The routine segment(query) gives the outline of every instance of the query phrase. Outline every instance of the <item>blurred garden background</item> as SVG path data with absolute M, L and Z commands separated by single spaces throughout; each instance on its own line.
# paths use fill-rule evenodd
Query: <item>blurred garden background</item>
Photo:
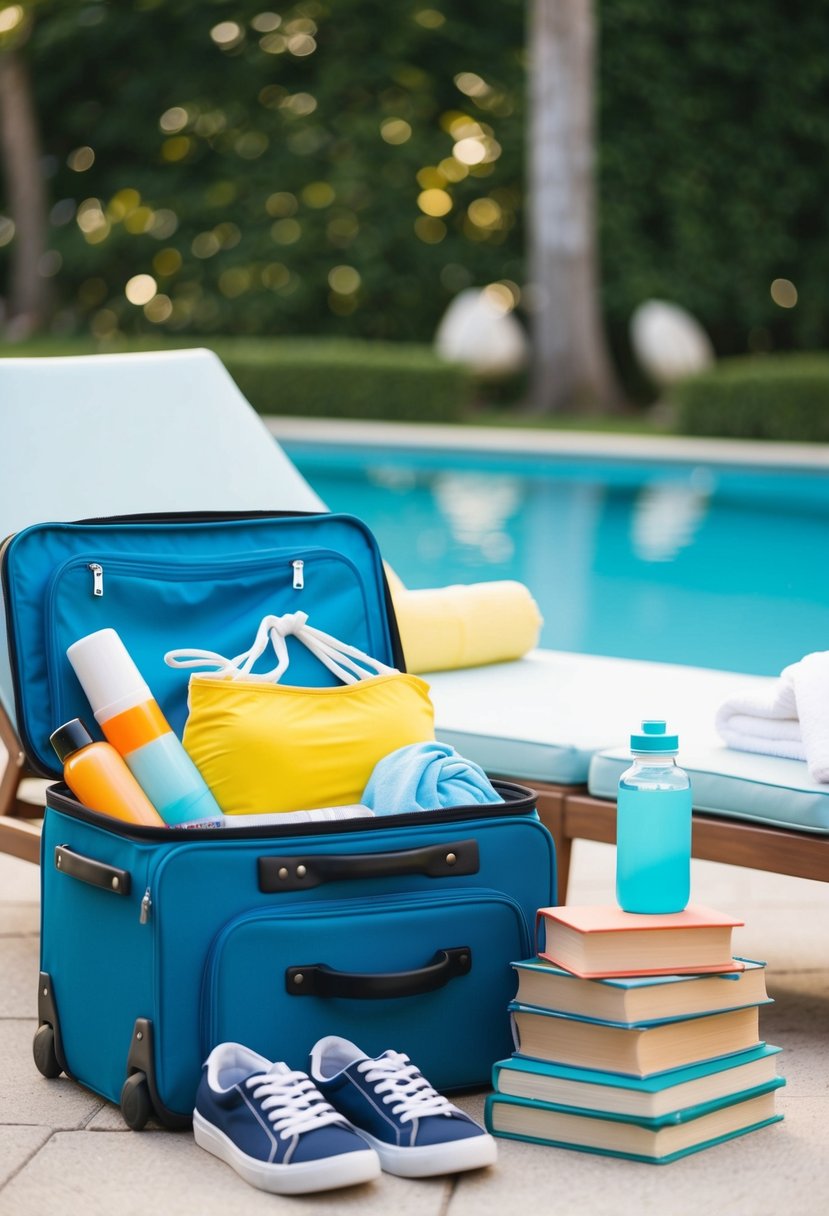
M 41 0 L 0 2 L 0 354 L 23 355 L 203 344 L 216 348 L 254 405 L 264 412 L 431 419 L 610 419 L 610 426 L 666 425 L 688 432 L 799 439 L 829 439 L 829 240 L 824 208 L 829 182 L 829 6 L 798 0 L 699 0 L 685 6 L 654 0 L 418 0 L 300 0 Z M 432 341 L 451 301 L 472 288 L 483 289 L 489 308 L 521 325 L 532 351 L 526 371 L 498 377 L 436 356 Z M 650 378 L 631 348 L 631 317 L 649 299 L 681 305 L 700 323 L 717 358 L 713 366 L 666 389 Z M 592 326 L 583 360 L 607 364 L 588 385 L 573 374 L 572 356 Z M 538 364 L 548 333 L 560 339 Z

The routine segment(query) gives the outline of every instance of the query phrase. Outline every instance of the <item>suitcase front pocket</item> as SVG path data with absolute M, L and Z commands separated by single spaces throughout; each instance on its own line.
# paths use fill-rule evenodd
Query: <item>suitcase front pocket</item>
M 191 644 L 233 655 L 244 646 L 247 629 L 238 622 L 257 620 L 269 612 L 306 610 L 312 623 L 332 632 L 345 602 L 351 607 L 340 627 L 351 642 L 371 652 L 375 640 L 367 634 L 368 605 L 361 575 L 350 558 L 329 549 L 298 545 L 282 549 L 264 549 L 247 556 L 220 553 L 210 560 L 151 553 L 121 554 L 94 548 L 68 559 L 54 571 L 47 594 L 45 624 L 53 719 L 61 723 L 77 713 L 78 685 L 63 658 L 67 647 L 81 636 L 105 626 L 115 628 L 126 643 L 175 730 L 180 734 L 184 719 L 186 682 L 181 672 L 164 666 L 164 652 Z M 332 684 L 328 671 L 301 647 L 292 650 L 292 681 L 303 685 Z
M 353 1040 L 372 1057 L 390 1047 L 408 1054 L 436 1086 L 450 1088 L 487 1082 L 492 1062 L 511 1051 L 507 1005 L 513 995 L 514 979 L 509 963 L 530 953 L 530 934 L 521 908 L 505 894 L 480 887 L 440 894 L 426 893 L 297 904 L 257 910 L 229 922 L 216 938 L 207 960 L 202 1000 L 202 1056 L 221 1040 L 240 1041 L 270 1059 L 284 1059 L 293 1067 L 306 1068 L 308 1054 L 318 1038 L 334 1033 Z

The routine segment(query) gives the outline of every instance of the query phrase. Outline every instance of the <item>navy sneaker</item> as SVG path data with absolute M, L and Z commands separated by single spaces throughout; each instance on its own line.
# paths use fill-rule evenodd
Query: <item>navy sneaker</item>
M 223 1043 L 214 1048 L 204 1065 L 192 1119 L 196 1143 L 233 1167 L 249 1184 L 272 1193 L 295 1194 L 320 1191 L 368 1181 L 380 1176 L 380 1165 L 376 1154 L 339 1113 L 330 1106 L 305 1073 L 292 1070 L 283 1062 L 274 1063 L 237 1043 Z
M 490 1165 L 497 1159 L 496 1142 L 487 1132 L 432 1087 L 406 1055 L 389 1049 L 372 1060 L 350 1041 L 330 1035 L 320 1040 L 311 1052 L 309 1073 L 321 1092 L 377 1152 L 384 1171 L 406 1177 L 419 1177 L 463 1171 Z

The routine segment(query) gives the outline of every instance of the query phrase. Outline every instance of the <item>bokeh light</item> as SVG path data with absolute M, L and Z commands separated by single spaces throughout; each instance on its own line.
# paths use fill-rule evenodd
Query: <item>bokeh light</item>
M 483 97 L 490 93 L 491 89 L 481 77 L 475 73 L 471 72 L 461 72 L 454 77 L 454 83 L 459 90 L 468 96 L 475 98 Z
M 422 191 L 418 196 L 417 203 L 421 210 L 428 216 L 441 217 L 449 213 L 453 206 L 451 196 L 445 191 L 438 188 L 431 188 Z
M 276 221 L 271 228 L 271 234 L 272 238 L 277 244 L 288 245 L 296 243 L 300 238 L 302 234 L 302 229 L 300 223 L 296 220 L 292 218 L 285 218 Z
M 147 319 L 153 323 L 162 323 L 168 320 L 172 316 L 173 310 L 173 306 L 172 302 L 168 296 L 164 294 L 158 294 L 148 301 L 143 310 Z
M 155 254 L 152 260 L 153 269 L 159 277 L 169 277 L 175 274 L 181 269 L 183 262 L 182 256 L 176 248 L 166 247 Z
M 503 315 L 513 310 L 517 303 L 518 290 L 516 285 L 510 282 L 499 282 L 489 283 L 484 289 L 484 296 L 489 304 L 499 313 Z
M 91 168 L 95 160 L 95 152 L 90 146 L 81 146 L 70 152 L 66 158 L 66 162 L 69 168 L 75 172 L 83 172 Z
M 223 21 L 214 26 L 210 31 L 210 38 L 223 50 L 233 49 L 243 41 L 245 34 L 241 26 L 233 21 Z
M 162 131 L 167 134 L 173 134 L 182 130 L 187 124 L 189 120 L 188 110 L 180 106 L 174 106 L 165 111 L 161 116 L 159 120 L 159 126 Z
M 771 298 L 779 307 L 789 309 L 796 306 L 798 299 L 798 293 L 796 287 L 790 280 L 782 278 L 778 278 L 772 281 L 770 289 Z
M 328 281 L 331 289 L 341 295 L 350 295 L 356 292 L 361 284 L 361 277 L 359 273 L 354 267 L 347 265 L 339 265 L 329 270 Z
M 487 153 L 486 146 L 480 138 L 470 137 L 458 141 L 454 146 L 452 154 L 460 163 L 468 166 L 480 164 L 485 160 Z
M 445 223 L 441 219 L 431 216 L 423 215 L 416 218 L 414 225 L 415 232 L 419 239 L 427 244 L 438 244 L 444 239 L 448 231 Z
M 250 24 L 253 29 L 261 33 L 267 33 L 278 29 L 281 24 L 282 19 L 280 15 L 274 12 L 267 11 L 258 14 L 251 19 Z
M 296 196 L 289 192 L 279 191 L 273 193 L 266 199 L 265 208 L 268 214 L 274 217 L 279 217 L 292 216 L 297 211 L 298 203 Z
M 401 145 L 408 141 L 412 134 L 412 126 L 406 121 L 399 118 L 388 118 L 381 123 L 380 130 L 381 136 L 385 142 L 391 145 Z
M 440 11 L 433 8 L 424 8 L 414 13 L 413 17 L 415 22 L 424 28 L 429 29 L 438 29 L 445 23 L 446 19 L 444 15 Z
M 6 6 L 0 9 L 0 34 L 12 33 L 23 22 L 25 14 L 23 6 L 16 4 Z
M 333 187 L 326 181 L 315 181 L 307 184 L 303 189 L 301 195 L 304 203 L 314 209 L 322 209 L 331 205 L 334 201 L 336 196 Z
M 130 303 L 137 306 L 144 306 L 155 296 L 157 289 L 156 281 L 150 274 L 138 274 L 128 280 L 124 289 L 124 294 Z

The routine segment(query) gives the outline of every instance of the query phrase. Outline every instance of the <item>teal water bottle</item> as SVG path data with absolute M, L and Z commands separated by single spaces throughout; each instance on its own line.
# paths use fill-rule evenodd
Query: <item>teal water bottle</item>
M 641 734 L 632 734 L 630 744 L 635 762 L 621 775 L 618 791 L 617 818 L 616 895 L 620 907 L 627 912 L 661 914 L 680 912 L 687 905 L 690 893 L 690 876 L 692 799 L 688 775 L 675 763 L 679 737 L 667 734 L 665 720 L 647 720 L 642 722 Z

